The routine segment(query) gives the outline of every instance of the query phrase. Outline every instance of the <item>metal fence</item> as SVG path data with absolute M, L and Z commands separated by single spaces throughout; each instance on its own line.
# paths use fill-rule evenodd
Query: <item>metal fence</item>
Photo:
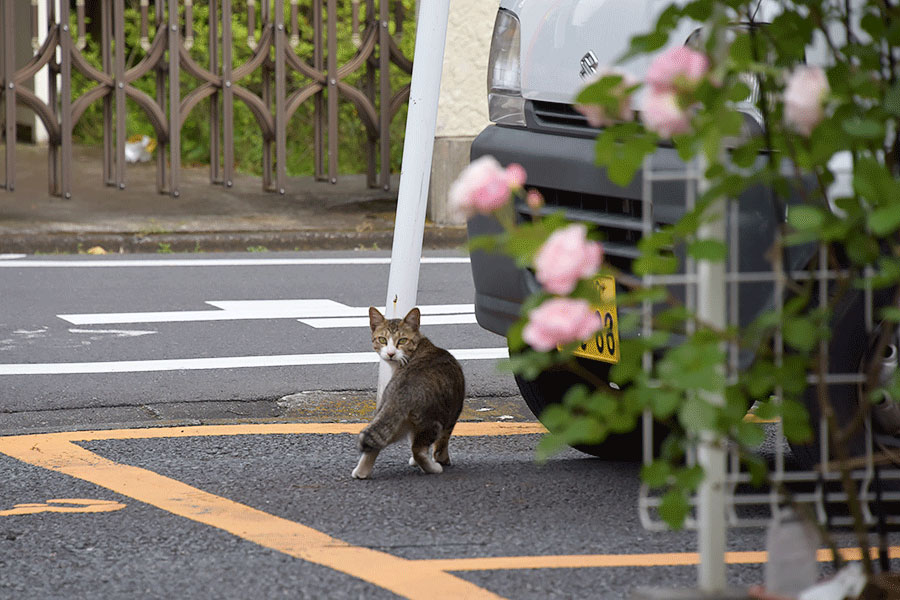
M 701 563 L 710 562 L 718 572 L 711 577 L 724 582 L 724 530 L 728 527 L 765 527 L 790 503 L 803 506 L 825 528 L 850 528 L 854 521 L 847 512 L 848 494 L 842 482 L 824 411 L 813 429 L 817 437 L 818 457 L 814 465 L 792 464 L 782 422 L 778 421 L 763 425 L 767 429 L 766 456 L 769 466 L 769 485 L 758 487 L 751 484 L 752 478 L 735 447 L 720 448 L 701 439 L 687 452 L 687 464 L 704 466 L 713 496 L 704 498 L 704 488 L 691 500 L 692 509 L 684 525 L 698 530 Z M 742 233 L 763 241 L 760 233 L 741 226 L 742 211 L 738 199 L 722 199 L 715 237 L 727 243 L 728 257 L 719 269 L 702 269 L 697 260 L 686 258 L 683 271 L 669 276 L 643 276 L 644 285 L 666 285 L 694 314 L 701 315 L 712 306 L 720 319 L 706 315 L 704 322 L 731 328 L 744 327 L 754 307 L 741 306 L 741 285 L 768 286 L 772 308 L 781 314 L 785 308 L 787 282 L 811 281 L 818 290 L 819 305 L 824 304 L 835 281 L 848 276 L 829 265 L 826 247 L 810 247 L 808 265 L 802 269 L 785 263 L 780 252 L 772 252 L 766 269 L 748 269 L 741 255 L 749 249 L 741 240 Z M 881 534 L 900 525 L 900 515 L 896 511 L 900 497 L 898 405 L 887 402 L 881 410 L 876 406 L 866 412 L 850 466 L 852 489 L 860 502 L 864 527 Z M 683 186 L 687 210 L 692 210 L 703 189 L 703 167 L 695 161 L 684 170 L 668 171 L 650 159 L 645 160 L 643 187 L 646 205 L 652 205 L 654 185 L 664 181 Z M 807 385 L 854 386 L 863 402 L 867 372 L 847 372 L 856 366 L 829 364 L 820 372 L 807 375 Z M 651 531 L 668 529 L 658 512 L 662 500 L 659 492 L 643 484 L 639 498 L 639 514 L 643 526 Z M 863 290 L 860 319 L 870 339 L 879 332 L 877 319 L 879 305 L 871 285 L 872 269 Z M 736 342 L 726 344 L 725 376 L 734 381 L 745 360 Z M 654 420 L 648 412 L 643 422 L 644 464 L 654 460 Z M 886 377 L 897 369 L 897 334 L 891 338 L 881 369 Z M 645 301 L 642 308 L 642 336 L 653 334 L 653 303 Z M 788 352 L 780 329 L 773 335 L 773 354 L 777 365 Z M 655 230 L 651 210 L 643 210 L 645 236 Z M 704 539 L 716 538 L 721 551 L 704 553 Z M 655 359 L 651 352 L 644 354 L 644 370 L 651 372 Z M 758 245 L 750 248 L 763 258 L 770 248 Z M 772 400 L 780 403 L 784 390 L 776 387 Z M 719 463 L 709 461 L 709 452 L 721 453 Z M 704 585 L 704 567 L 709 565 L 701 564 L 700 583 Z M 888 556 L 881 547 L 880 559 Z
M 100 69 L 91 64 L 83 53 L 86 43 L 85 0 L 76 0 L 74 15 L 67 0 L 32 0 L 30 6 L 20 0 L 0 0 L 0 33 L 3 45 L 0 72 L 5 169 L 0 188 L 15 190 L 16 108 L 21 104 L 34 111 L 48 132 L 49 193 L 71 198 L 73 129 L 92 103 L 102 102 L 104 183 L 119 188 L 125 187 L 126 99 L 134 102 L 151 124 L 157 140 L 157 191 L 178 197 L 181 168 L 182 129 L 188 116 L 208 106 L 210 181 L 231 187 L 234 176 L 234 109 L 236 100 L 248 107 L 262 136 L 262 183 L 265 190 L 285 193 L 288 123 L 303 104 L 312 103 L 314 170 L 317 179 L 337 182 L 339 98 L 351 102 L 366 133 L 365 151 L 369 186 L 390 189 L 390 122 L 409 97 L 409 85 L 391 89 L 391 65 L 410 74 L 413 62 L 403 54 L 388 28 L 391 17 L 401 24 L 405 7 L 399 0 L 351 0 L 350 6 L 355 54 L 342 64 L 338 64 L 338 0 L 246 0 L 237 4 L 246 14 L 247 40 L 235 39 L 232 0 L 213 0 L 203 3 L 208 14 L 208 64 L 199 64 L 190 52 L 194 40 L 194 14 L 198 4 L 190 0 L 139 0 L 140 60 L 129 68 L 125 53 L 135 50 L 126 43 L 126 0 L 98 0 L 87 7 L 99 14 Z M 16 70 L 15 39 L 26 10 L 31 12 L 33 56 Z M 43 100 L 25 85 L 46 67 L 50 93 Z M 73 98 L 73 69 L 97 85 Z M 247 43 L 252 53 L 244 63 L 235 66 L 236 44 Z M 154 91 L 151 95 L 134 85 L 145 76 L 154 78 Z M 46 28 L 38 28 L 39 3 L 46 3 Z M 252 91 L 244 82 L 258 72 L 263 84 Z M 310 53 L 305 56 L 298 53 L 303 31 Z M 195 85 L 185 85 L 185 73 Z

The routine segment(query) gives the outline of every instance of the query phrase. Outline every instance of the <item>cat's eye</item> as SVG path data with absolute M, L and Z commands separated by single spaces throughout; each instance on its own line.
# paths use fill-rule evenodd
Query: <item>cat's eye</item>
M 408 339 L 406 338 L 400 338 L 398 342 L 397 343 L 398 346 L 408 342 Z
M 383 344 L 387 344 L 387 339 L 384 337 L 378 337 L 377 339 L 378 343 Z

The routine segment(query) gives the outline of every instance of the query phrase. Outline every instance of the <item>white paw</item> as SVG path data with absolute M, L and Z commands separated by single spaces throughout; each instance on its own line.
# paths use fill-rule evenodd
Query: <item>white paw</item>
M 352 477 L 356 479 L 367 479 L 370 472 L 364 472 L 360 466 L 357 466 L 352 472 Z
M 422 464 L 418 466 L 420 466 L 424 472 L 431 474 L 439 474 L 443 472 L 441 465 L 429 459 L 427 459 L 422 461 Z
M 411 456 L 408 462 L 409 466 L 417 466 L 417 464 L 416 460 L 414 456 Z
M 439 474 L 443 472 L 443 469 L 441 465 L 435 462 L 429 462 L 425 470 L 427 473 L 434 474 Z

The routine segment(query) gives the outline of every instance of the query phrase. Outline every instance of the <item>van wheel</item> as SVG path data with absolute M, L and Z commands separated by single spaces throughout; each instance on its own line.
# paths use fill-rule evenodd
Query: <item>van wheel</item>
M 561 403 L 567 391 L 576 384 L 590 385 L 576 373 L 563 369 L 545 371 L 533 380 L 528 380 L 519 375 L 515 375 L 516 382 L 525 402 L 534 415 L 540 420 L 545 409 L 550 405 Z M 635 460 L 641 458 L 641 426 L 631 432 L 623 434 L 610 434 L 602 444 L 578 445 L 572 446 L 580 451 L 601 458 L 620 460 Z M 581 365 L 605 381 L 608 381 L 610 365 L 596 361 L 577 359 Z

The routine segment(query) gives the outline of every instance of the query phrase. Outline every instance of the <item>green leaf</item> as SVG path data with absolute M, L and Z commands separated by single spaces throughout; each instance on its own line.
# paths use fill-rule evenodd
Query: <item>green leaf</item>
M 877 259 L 879 255 L 878 241 L 860 231 L 853 231 L 846 240 L 845 247 L 848 255 L 855 264 L 860 265 L 864 265 L 874 263 Z
M 803 351 L 810 351 L 814 349 L 819 341 L 818 334 L 818 329 L 811 319 L 798 317 L 787 319 L 783 326 L 784 341 L 794 348 Z
M 885 135 L 884 125 L 878 121 L 871 119 L 857 117 L 846 120 L 842 122 L 842 129 L 848 134 L 856 138 L 868 140 L 883 140 Z
M 734 61 L 736 70 L 740 70 L 745 67 L 753 60 L 751 40 L 750 35 L 743 33 L 736 36 L 729 49 L 729 55 L 732 61 Z
M 809 414 L 804 405 L 796 400 L 785 398 L 782 403 L 782 425 L 785 436 L 790 442 L 809 442 L 812 438 L 812 430 L 809 424 Z
M 853 188 L 858 194 L 877 206 L 891 201 L 897 201 L 900 196 L 900 188 L 886 167 L 877 160 L 870 157 L 861 157 L 856 160 L 854 167 Z
M 895 116 L 900 116 L 900 80 L 887 91 L 884 98 L 883 107 L 886 111 Z
M 698 260 L 702 260 L 716 262 L 724 261 L 727 256 L 728 249 L 726 244 L 723 241 L 708 239 L 692 241 L 688 246 L 688 254 Z
M 667 484 L 668 479 L 672 472 L 669 463 L 661 460 L 654 460 L 652 463 L 642 466 L 640 476 L 642 481 L 651 488 L 658 488 Z
M 678 408 L 682 399 L 680 395 L 673 391 L 659 389 L 661 390 L 651 390 L 651 409 L 654 417 L 660 420 L 665 420 L 672 416 Z
M 790 207 L 788 213 L 788 222 L 796 229 L 801 231 L 818 230 L 825 221 L 826 215 L 822 208 L 809 205 L 796 205 Z
M 568 444 L 559 436 L 551 433 L 543 436 L 540 440 L 536 448 L 536 458 L 538 463 L 543 463 L 553 456 L 568 448 Z
M 691 467 L 685 467 L 675 472 L 675 477 L 676 483 L 682 490 L 689 491 L 693 491 L 698 488 L 704 477 L 704 472 L 702 467 L 698 465 Z
M 659 510 L 659 515 L 667 524 L 671 529 L 676 530 L 681 529 L 690 509 L 690 505 L 686 493 L 677 489 L 670 489 L 661 499 Z
M 885 236 L 894 232 L 900 225 L 900 203 L 896 203 L 880 206 L 868 214 L 867 221 L 868 225 L 872 232 L 879 236 Z
M 759 424 L 741 421 L 736 425 L 734 434 L 737 440 L 743 445 L 750 448 L 758 448 L 765 440 L 765 432 Z
M 676 272 L 678 267 L 677 259 L 673 256 L 669 255 L 654 254 L 656 255 L 643 255 L 634 261 L 632 268 L 635 274 L 641 276 L 651 274 L 672 274 Z
M 696 396 L 693 396 L 688 398 L 679 410 L 679 420 L 683 427 L 688 431 L 697 432 L 705 430 L 713 430 L 716 425 L 717 417 L 715 408 L 708 402 Z
M 648 34 L 634 36 L 631 40 L 630 48 L 623 59 L 642 54 L 651 53 L 663 47 L 668 40 L 668 33 L 655 31 Z
M 762 458 L 754 454 L 753 454 L 743 456 L 743 461 L 751 475 L 751 484 L 758 487 L 765 483 L 768 470 L 767 462 Z

